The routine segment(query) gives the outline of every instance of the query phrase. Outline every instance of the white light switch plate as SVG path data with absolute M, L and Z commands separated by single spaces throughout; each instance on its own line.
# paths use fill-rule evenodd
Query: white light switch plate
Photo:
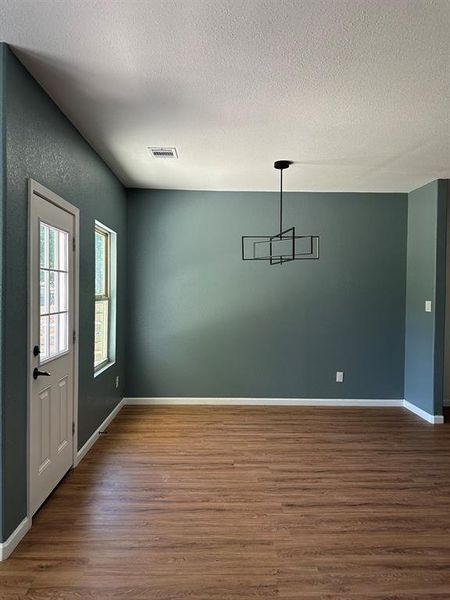
M 431 312 L 432 310 L 432 304 L 431 300 L 426 300 L 425 303 L 425 312 Z
M 344 372 L 337 371 L 336 374 L 336 382 L 340 382 L 339 383 L 343 382 L 344 378 Z

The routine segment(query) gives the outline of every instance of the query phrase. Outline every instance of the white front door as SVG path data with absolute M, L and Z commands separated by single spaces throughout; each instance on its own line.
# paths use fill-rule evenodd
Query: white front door
M 30 485 L 30 510 L 33 515 L 73 464 L 74 344 L 74 293 L 75 289 L 74 258 L 75 216 L 38 194 L 32 187 L 30 197 L 30 363 L 29 453 Z

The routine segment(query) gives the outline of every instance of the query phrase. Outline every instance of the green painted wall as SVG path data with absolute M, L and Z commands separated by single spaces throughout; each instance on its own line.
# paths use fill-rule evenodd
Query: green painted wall
M 3 448 L 4 444 L 3 423 L 3 408 L 1 400 L 3 396 L 3 363 L 4 359 L 3 348 L 3 313 L 4 299 L 3 294 L 4 290 L 3 281 L 4 272 L 3 263 L 4 223 L 4 208 L 6 196 L 6 188 L 5 165 L 6 154 L 5 147 L 5 115 L 4 106 L 5 86 L 4 82 L 6 49 L 4 45 L 0 43 L 0 540 L 3 527 L 3 500 L 4 478 L 4 468 L 3 461 L 4 455 Z
M 290 263 L 280 266 L 240 261 L 240 235 L 269 233 L 277 229 L 278 194 L 271 193 L 134 190 L 128 192 L 128 276 L 129 302 L 127 337 L 127 396 L 259 397 L 332 398 L 403 398 L 407 194 L 286 193 L 284 223 L 297 226 L 297 232 L 321 235 L 321 260 Z M 344 384 L 334 382 L 337 369 L 345 372 Z
M 406 299 L 405 356 L 405 399 L 431 414 L 442 414 L 443 384 L 444 333 L 445 329 L 446 230 L 447 180 L 436 180 L 410 193 L 408 199 L 407 277 Z M 428 313 L 424 310 L 426 300 L 432 300 L 432 312 Z
M 4 312 L 2 348 L 3 362 L 2 404 L 3 444 L 3 539 L 6 539 L 26 514 L 27 336 L 27 215 L 28 206 L 27 181 L 30 176 L 80 209 L 80 342 L 79 432 L 78 447 L 80 448 L 115 406 L 123 395 L 122 386 L 116 390 L 115 378 L 118 374 L 124 382 L 126 207 L 126 197 L 123 187 L 103 162 L 45 93 L 8 48 L 3 47 L 6 57 L 6 104 L 7 200 L 5 210 L 4 269 Z M 96 218 L 118 233 L 118 299 L 117 364 L 94 379 L 93 371 L 94 273 L 94 222 Z
M 444 391 L 443 396 L 445 401 L 450 405 L 450 211 L 449 207 L 450 197 L 450 187 L 447 183 L 449 190 L 447 205 L 447 237 L 446 260 L 446 296 L 445 319 L 445 330 L 444 353 Z

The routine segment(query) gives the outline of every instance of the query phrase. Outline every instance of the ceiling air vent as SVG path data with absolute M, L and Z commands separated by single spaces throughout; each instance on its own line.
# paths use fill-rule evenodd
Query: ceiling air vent
M 153 157 L 158 158 L 178 158 L 176 148 L 172 147 L 150 147 L 149 150 L 150 150 Z

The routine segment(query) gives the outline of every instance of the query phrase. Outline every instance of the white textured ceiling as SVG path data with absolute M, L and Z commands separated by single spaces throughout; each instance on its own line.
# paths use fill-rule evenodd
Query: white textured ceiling
M 229 190 L 275 190 L 279 182 L 271 163 L 277 159 L 291 159 L 299 163 L 285 175 L 286 190 L 408 191 L 434 179 L 450 177 L 450 0 L 0 0 L 0 38 L 11 44 L 22 61 L 125 184 L 140 187 Z M 148 154 L 147 146 L 177 146 L 179 160 L 154 159 Z

